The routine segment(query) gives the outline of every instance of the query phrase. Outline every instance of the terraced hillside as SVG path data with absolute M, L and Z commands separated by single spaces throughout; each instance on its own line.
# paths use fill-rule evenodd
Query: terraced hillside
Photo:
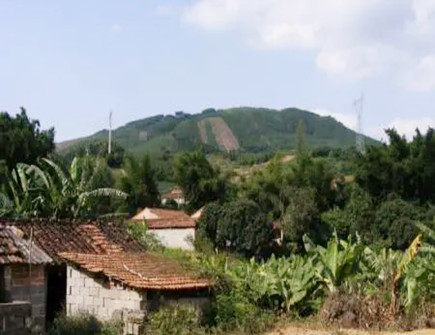
M 190 150 L 202 144 L 208 151 L 228 151 L 239 150 L 245 152 L 266 152 L 278 150 L 286 150 L 295 148 L 297 128 L 300 120 L 304 120 L 306 127 L 306 141 L 308 146 L 313 147 L 325 146 L 338 147 L 346 147 L 354 144 L 356 133 L 331 117 L 323 117 L 310 112 L 294 108 L 279 110 L 243 107 L 221 110 L 208 109 L 199 114 L 190 114 L 179 112 L 175 115 L 159 115 L 131 122 L 113 131 L 113 140 L 135 155 L 146 152 L 153 156 L 159 156 L 182 150 Z M 103 130 L 91 136 L 65 142 L 58 144 L 58 152 L 65 153 L 93 141 L 107 139 L 107 130 Z M 367 138 L 370 143 L 375 141 Z

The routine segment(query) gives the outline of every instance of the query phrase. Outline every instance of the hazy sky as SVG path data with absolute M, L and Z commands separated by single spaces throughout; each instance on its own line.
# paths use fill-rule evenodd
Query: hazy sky
M 55 126 L 57 141 L 88 135 L 108 126 L 108 111 L 113 108 L 115 128 L 133 120 L 157 114 L 169 114 L 179 110 L 195 113 L 209 107 L 261 106 L 274 108 L 299 107 L 334 116 L 350 127 L 356 126 L 353 100 L 364 94 L 363 130 L 366 134 L 382 138 L 382 128 L 394 126 L 404 134 L 412 134 L 415 127 L 435 127 L 435 0 L 427 0 L 151 0 L 141 1 L 77 0 L 73 1 L 51 0 L 0 0 L 0 110 L 15 114 L 21 105 L 26 108 L 30 117 L 39 119 L 43 127 Z

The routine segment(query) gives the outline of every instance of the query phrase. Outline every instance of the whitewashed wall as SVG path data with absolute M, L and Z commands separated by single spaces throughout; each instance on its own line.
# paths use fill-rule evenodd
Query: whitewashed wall
M 187 241 L 193 241 L 195 234 L 195 228 L 185 228 L 181 229 L 149 229 L 149 232 L 154 233 L 164 246 L 171 248 L 178 248 L 186 250 L 193 250 L 194 248 L 192 244 Z

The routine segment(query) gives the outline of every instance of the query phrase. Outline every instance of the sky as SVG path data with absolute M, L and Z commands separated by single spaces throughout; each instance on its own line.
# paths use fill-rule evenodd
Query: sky
M 89 135 L 108 126 L 109 111 L 113 110 L 113 124 L 115 128 L 137 119 L 159 114 L 172 114 L 179 110 L 195 114 L 209 107 L 222 108 L 245 106 L 277 108 L 296 107 L 335 117 L 350 128 L 358 129 L 354 101 L 363 96 L 361 128 L 366 135 L 385 140 L 384 129 L 394 127 L 410 140 L 417 126 L 424 131 L 430 126 L 435 127 L 435 12 L 435 0 L 128 0 L 74 0 L 0 0 L 0 110 L 15 114 L 22 105 L 31 118 L 40 120 L 42 128 L 55 127 L 57 142 Z

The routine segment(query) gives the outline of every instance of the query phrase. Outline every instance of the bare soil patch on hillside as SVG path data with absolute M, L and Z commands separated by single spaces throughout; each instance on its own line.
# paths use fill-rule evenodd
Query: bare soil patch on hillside
M 237 137 L 233 133 L 225 121 L 220 117 L 209 117 L 198 122 L 198 124 L 200 131 L 201 140 L 205 143 L 207 143 L 207 139 L 206 130 L 205 126 L 207 121 L 211 125 L 212 131 L 216 141 L 221 149 L 227 151 L 235 150 L 239 149 L 239 143 Z

